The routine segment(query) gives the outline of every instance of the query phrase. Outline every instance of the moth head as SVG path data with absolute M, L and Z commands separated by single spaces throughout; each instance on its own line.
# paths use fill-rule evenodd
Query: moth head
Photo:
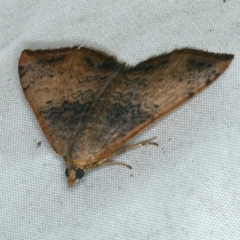
M 68 178 L 68 185 L 69 187 L 73 186 L 76 182 L 84 176 L 84 170 L 80 168 L 67 168 L 65 172 L 65 174 Z

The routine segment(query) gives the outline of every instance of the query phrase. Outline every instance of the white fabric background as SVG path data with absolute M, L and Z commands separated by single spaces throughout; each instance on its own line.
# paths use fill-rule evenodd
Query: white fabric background
M 183 239 L 240 239 L 240 101 L 239 96 L 240 82 L 239 63 L 240 25 L 240 2 L 236 0 L 189 1 L 185 0 L 172 1 L 160 0 L 139 1 L 135 0 L 106 1 L 46 0 L 41 1 L 33 0 L 9 0 L 0 2 L 0 141 L 0 239 L 123 239 L 136 240 Z M 103 50 L 130 64 L 135 64 L 151 56 L 171 51 L 176 48 L 191 47 L 210 51 L 235 54 L 235 58 L 229 69 L 212 85 L 199 95 L 159 121 L 134 139 L 131 143 L 157 136 L 159 147 L 147 146 L 131 151 L 116 158 L 132 165 L 132 170 L 119 166 L 101 168 L 91 171 L 74 188 L 68 188 L 64 172 L 66 167 L 62 157 L 56 154 L 46 139 L 21 89 L 18 74 L 18 59 L 23 49 L 53 48 L 71 46 L 78 44 Z M 41 147 L 36 146 L 38 141 L 42 142 Z

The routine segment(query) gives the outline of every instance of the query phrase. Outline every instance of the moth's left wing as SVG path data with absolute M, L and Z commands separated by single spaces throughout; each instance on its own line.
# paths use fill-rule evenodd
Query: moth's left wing
M 74 139 L 74 135 L 83 128 L 87 117 L 90 113 L 93 107 L 98 101 L 99 97 L 106 87 L 118 73 L 118 71 L 121 66 L 114 58 L 102 52 L 86 48 L 72 47 L 74 48 L 67 48 L 48 50 L 38 50 L 34 51 L 28 50 L 23 51 L 19 61 L 19 72 L 21 84 L 25 95 L 33 110 L 44 133 L 54 150 L 59 154 L 63 156 L 68 156 L 69 147 Z
M 71 158 L 85 159 L 91 162 L 108 156 L 112 152 L 119 148 L 133 137 L 158 119 L 171 111 L 198 93 L 215 80 L 225 71 L 231 62 L 234 56 L 226 54 L 217 54 L 205 52 L 197 50 L 185 49 L 181 50 L 177 50 L 167 54 L 152 58 L 139 64 L 134 67 L 122 69 L 112 82 L 105 89 L 87 120 L 82 132 L 78 132 L 72 147 Z

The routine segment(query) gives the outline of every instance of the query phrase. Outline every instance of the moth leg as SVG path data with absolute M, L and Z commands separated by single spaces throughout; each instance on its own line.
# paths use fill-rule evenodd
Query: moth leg
M 151 141 L 157 138 L 155 137 L 138 143 L 137 143 L 133 145 L 124 147 L 116 151 L 111 154 L 106 158 L 105 158 L 98 162 L 87 167 L 87 170 L 102 166 L 117 164 L 118 165 L 122 165 L 128 167 L 129 169 L 133 169 L 132 168 L 131 166 L 127 164 L 122 162 L 112 161 L 107 162 L 107 161 L 116 156 L 122 153 L 135 148 L 143 146 L 149 144 L 153 145 L 158 146 L 158 143 L 154 142 Z
M 113 161 L 109 162 L 104 162 L 100 165 L 99 166 L 115 165 L 121 165 L 126 167 L 130 169 L 131 169 L 133 168 L 129 165 L 123 162 Z
M 127 164 L 122 162 L 112 161 L 106 162 L 104 158 L 104 162 L 102 159 L 102 161 L 95 164 L 89 166 L 86 170 L 88 170 L 99 167 L 103 166 L 114 165 L 120 165 L 130 168 L 128 169 L 132 169 L 132 168 L 131 166 Z
M 98 162 L 99 166 L 100 165 L 104 163 L 110 159 L 122 153 L 135 148 L 143 146 L 149 144 L 153 145 L 158 146 L 158 143 L 154 142 L 151 141 L 157 138 L 155 137 L 153 138 L 151 138 L 151 139 L 140 142 L 133 145 L 124 147 L 116 151 L 111 154 L 106 158 Z
M 124 148 L 119 150 L 119 151 L 123 150 L 127 151 L 135 148 L 143 146 L 148 144 L 158 146 L 158 143 L 154 142 L 151 141 L 157 138 L 155 137 L 152 138 L 141 142 L 140 142 L 130 146 L 124 147 Z M 115 153 L 118 151 L 114 152 Z
M 107 159 L 104 159 L 104 161 L 105 161 L 122 153 L 135 148 L 143 146 L 148 144 L 158 146 L 158 143 L 154 142 L 151 141 L 157 138 L 155 137 L 153 138 L 151 138 L 151 139 L 140 142 L 133 145 L 124 147 L 116 151 L 109 155 Z

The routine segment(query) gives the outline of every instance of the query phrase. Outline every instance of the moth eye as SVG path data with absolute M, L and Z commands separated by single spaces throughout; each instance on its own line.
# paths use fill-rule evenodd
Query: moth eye
M 65 171 L 66 178 L 67 177 L 69 177 L 69 172 L 68 167 Z
M 84 175 L 84 171 L 80 168 L 78 168 L 75 173 L 75 177 L 78 179 L 82 178 Z

